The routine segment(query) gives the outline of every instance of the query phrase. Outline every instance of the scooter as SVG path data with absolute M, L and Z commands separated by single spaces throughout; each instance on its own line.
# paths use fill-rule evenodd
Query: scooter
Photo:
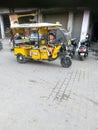
M 71 45 L 67 45 L 66 48 L 67 54 L 72 58 L 73 58 L 75 53 L 74 51 L 74 47 L 71 43 Z
M 4 49 L 3 48 L 3 45 L 1 41 L 0 42 L 0 50 Z
M 86 38 L 79 43 L 80 45 L 78 49 L 78 55 L 80 60 L 84 60 L 88 55 L 88 48 L 89 44 L 88 46 L 89 42 L 88 44 L 88 39 Z
M 73 58 L 75 54 L 77 46 L 77 38 L 72 38 L 70 41 L 70 45 L 69 43 L 66 47 L 66 50 L 70 57 L 71 55 L 71 58 Z
M 80 60 L 84 60 L 84 57 L 85 59 L 88 55 L 88 51 L 87 46 L 83 45 L 82 44 L 79 48 L 78 53 L 78 57 L 79 55 Z

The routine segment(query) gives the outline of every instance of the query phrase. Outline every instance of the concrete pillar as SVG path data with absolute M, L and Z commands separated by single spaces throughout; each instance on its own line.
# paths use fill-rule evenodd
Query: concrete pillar
M 44 22 L 43 21 L 43 15 L 41 13 L 41 9 L 39 9 L 36 11 L 37 15 L 35 18 L 38 23 Z
M 80 41 L 83 39 L 85 39 L 86 34 L 88 33 L 89 23 L 90 15 L 90 11 L 86 10 L 85 9 L 83 16 L 82 26 L 81 30 Z
M 40 24 L 43 20 L 43 18 L 41 12 L 38 16 L 38 21 Z
M 73 12 L 69 12 L 68 23 L 67 29 L 71 36 L 72 36 L 73 26 L 73 22 L 74 16 Z
M 0 17 L 0 21 L 1 33 L 1 37 L 2 39 L 5 38 L 4 25 L 3 18 L 1 14 Z

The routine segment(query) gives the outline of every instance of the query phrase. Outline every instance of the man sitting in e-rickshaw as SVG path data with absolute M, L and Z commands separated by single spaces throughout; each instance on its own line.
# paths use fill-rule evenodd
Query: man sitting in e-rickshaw
M 54 44 L 55 44 L 56 37 L 54 33 L 50 32 L 49 35 L 49 40 L 48 44 L 49 54 L 51 55 L 54 50 L 55 46 Z

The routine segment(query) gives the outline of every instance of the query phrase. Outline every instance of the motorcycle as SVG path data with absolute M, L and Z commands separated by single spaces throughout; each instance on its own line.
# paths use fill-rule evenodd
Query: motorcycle
M 4 49 L 3 48 L 3 45 L 1 41 L 0 42 L 0 50 Z
M 87 35 L 85 39 L 80 41 L 79 45 L 80 45 L 78 49 L 78 55 L 80 60 L 84 60 L 88 55 L 88 51 L 89 43 Z
M 88 55 L 88 50 L 86 46 L 85 45 L 81 45 L 79 48 L 78 53 L 80 60 L 84 60 L 84 57 L 85 59 Z
M 68 53 L 70 57 L 71 55 L 71 58 L 73 58 L 75 54 L 77 46 L 77 39 L 76 38 L 72 38 L 69 42 L 68 40 L 68 45 L 66 46 L 66 50 Z

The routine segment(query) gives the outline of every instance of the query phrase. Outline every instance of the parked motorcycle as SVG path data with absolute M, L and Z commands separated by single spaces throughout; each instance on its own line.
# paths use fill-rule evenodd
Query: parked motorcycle
M 84 60 L 84 57 L 85 59 L 88 55 L 88 51 L 87 46 L 83 45 L 82 44 L 79 48 L 78 53 L 80 60 Z
M 68 52 L 69 56 L 71 56 L 71 58 L 73 58 L 75 54 L 77 46 L 77 38 L 73 38 L 69 41 L 68 42 L 68 43 L 66 47 L 66 51 Z
M 3 48 L 3 45 L 1 41 L 0 42 L 0 50 L 4 49 Z
M 85 39 L 80 41 L 80 45 L 78 49 L 78 55 L 80 60 L 84 60 L 84 57 L 85 59 L 88 55 L 88 52 L 89 42 L 88 38 L 90 38 L 86 36 L 86 38 Z
M 98 43 L 94 43 L 92 47 L 91 48 L 92 51 L 94 56 L 95 56 L 98 61 Z

